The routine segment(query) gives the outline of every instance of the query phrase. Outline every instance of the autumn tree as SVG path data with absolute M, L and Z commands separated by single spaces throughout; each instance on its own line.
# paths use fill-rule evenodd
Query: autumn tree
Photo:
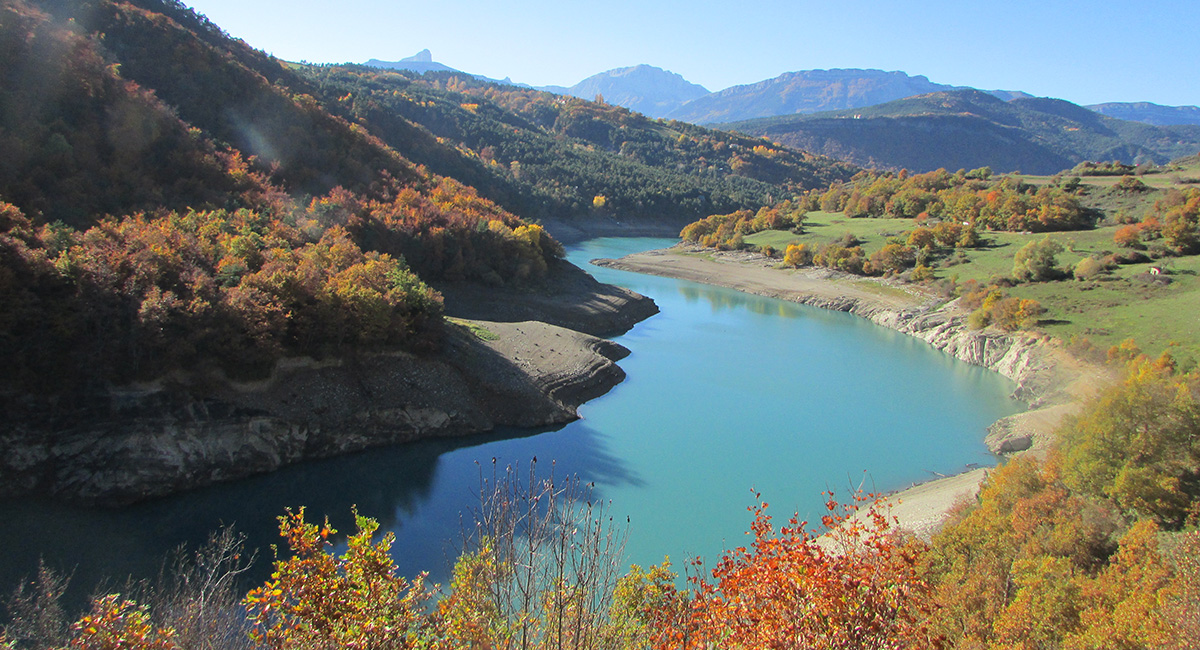
M 1014 262 L 1012 274 L 1018 281 L 1042 281 L 1056 279 L 1062 273 L 1056 266 L 1057 262 L 1056 255 L 1062 252 L 1062 245 L 1048 236 L 1036 242 L 1030 242 L 1019 250 L 1014 257 Z
M 900 272 L 914 265 L 916 258 L 916 253 L 913 248 L 895 243 L 888 243 L 870 256 L 871 269 L 877 273 L 891 274 Z
M 276 557 L 273 576 L 264 585 L 249 592 L 244 601 L 251 626 L 250 637 L 260 647 L 278 650 L 308 648 L 406 648 L 421 647 L 432 639 L 431 621 L 426 615 L 431 596 L 421 575 L 410 581 L 398 575 L 389 551 L 394 540 L 393 533 L 386 533 L 377 542 L 373 539 L 379 523 L 355 513 L 357 531 L 346 539 L 347 550 L 340 556 L 332 555 L 330 537 L 337 532 L 326 522 L 320 525 L 306 522 L 304 508 L 279 516 L 280 534 L 286 541 L 290 557 Z
M 1170 368 L 1144 360 L 1135 362 L 1123 384 L 1106 392 L 1094 406 L 1063 431 L 1064 481 L 1073 488 L 1089 494 L 1110 498 L 1129 512 L 1154 518 L 1164 527 L 1177 528 L 1200 517 L 1196 504 L 1200 494 L 1200 449 L 1194 442 L 1200 432 L 1200 391 L 1195 377 L 1175 375 Z
M 896 534 L 892 521 L 880 505 L 861 495 L 845 509 L 830 497 L 822 523 L 829 531 L 821 538 L 796 517 L 776 529 L 761 499 L 753 508 L 752 544 L 724 553 L 707 578 L 703 572 L 692 577 L 693 595 L 684 624 L 660 630 L 654 647 L 819 648 L 936 648 L 941 643 L 923 624 L 928 614 L 930 587 L 916 572 L 921 546 Z
M 811 263 L 813 255 L 811 250 L 807 244 L 790 244 L 785 248 L 784 263 L 796 268 L 807 265 Z

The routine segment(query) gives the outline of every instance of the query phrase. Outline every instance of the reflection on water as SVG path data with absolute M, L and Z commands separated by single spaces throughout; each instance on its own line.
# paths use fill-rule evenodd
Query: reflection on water
M 796 511 L 810 518 L 821 508 L 820 491 L 867 480 L 879 489 L 891 489 L 991 460 L 981 442 L 986 424 L 1015 410 L 1007 380 L 957 361 L 911 338 L 848 315 L 697 284 L 588 266 L 586 261 L 669 245 L 667 240 L 611 239 L 586 242 L 570 250 L 571 259 L 598 277 L 653 297 L 662 311 L 617 340 L 633 352 L 621 364 L 629 376 L 623 384 L 580 409 L 583 419 L 554 431 L 502 431 L 469 438 L 428 441 L 294 466 L 270 474 L 112 511 L 23 502 L 0 505 L 0 542 L 7 553 L 0 567 L 0 591 L 34 569 L 39 555 L 58 568 L 75 571 L 78 590 L 84 596 L 101 576 L 150 575 L 165 552 L 180 543 L 198 544 L 216 526 L 233 523 L 263 550 L 278 539 L 275 520 L 287 507 L 306 506 L 312 518 L 328 515 L 334 526 L 348 533 L 352 505 L 398 535 L 393 554 L 406 576 L 427 569 L 434 581 L 445 581 L 464 513 L 476 506 L 481 473 L 490 475 L 490 465 L 523 467 L 536 456 L 539 471 L 595 483 L 595 497 L 612 501 L 611 514 L 631 520 L 628 560 L 646 564 L 697 553 L 711 558 L 725 546 L 742 542 L 752 486 L 771 499 L 780 515 Z M 270 550 L 265 550 L 255 580 L 269 573 Z
M 597 484 L 593 493 L 602 499 L 608 486 L 644 486 L 644 482 L 607 449 L 603 439 L 586 426 L 576 426 L 569 435 L 553 430 L 502 429 L 487 435 L 425 441 L 290 466 L 273 473 L 112 510 L 28 501 L 0 505 L 0 519 L 15 524 L 0 528 L 0 543 L 6 552 L 0 575 L 4 589 L 35 569 L 39 556 L 58 569 L 73 571 L 78 590 L 88 591 L 102 578 L 128 575 L 153 576 L 164 556 L 182 542 L 194 546 L 221 525 L 233 525 L 264 551 L 251 579 L 257 581 L 269 576 L 269 545 L 279 540 L 276 519 L 287 508 L 306 507 L 312 519 L 327 515 L 335 528 L 344 533 L 353 531 L 351 507 L 380 521 L 382 529 L 396 531 L 404 555 L 397 558 L 408 576 L 427 569 L 436 581 L 446 579 L 460 516 L 477 505 L 481 472 L 491 472 L 479 464 L 523 465 L 539 453 L 545 461 L 538 470 L 542 475 L 586 475 Z M 416 539 L 423 540 L 417 547 L 403 542 Z
M 713 287 L 706 285 L 687 283 L 679 281 L 678 291 L 686 303 L 693 304 L 704 302 L 710 306 L 711 313 L 718 313 L 724 311 L 742 309 L 758 315 L 788 317 L 792 315 L 796 305 L 787 301 L 767 298 L 732 290 L 717 290 Z M 819 311 L 805 315 L 814 318 L 820 318 Z

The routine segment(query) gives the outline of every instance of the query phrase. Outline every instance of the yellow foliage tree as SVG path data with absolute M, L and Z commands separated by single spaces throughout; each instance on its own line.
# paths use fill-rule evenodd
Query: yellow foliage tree
M 423 574 L 410 582 L 396 573 L 396 568 L 389 552 L 395 537 L 389 532 L 377 542 L 372 539 L 379 523 L 355 513 L 358 532 L 347 538 L 347 551 L 341 556 L 330 554 L 328 538 L 337 532 L 326 522 L 320 526 L 305 522 L 303 508 L 279 517 L 281 535 L 286 541 L 293 556 L 275 561 L 275 570 L 270 580 L 247 594 L 244 601 L 251 628 L 250 637 L 259 646 L 273 650 L 288 650 L 317 647 L 360 648 L 413 648 L 429 640 L 432 622 L 425 614 L 431 595 L 425 586 Z

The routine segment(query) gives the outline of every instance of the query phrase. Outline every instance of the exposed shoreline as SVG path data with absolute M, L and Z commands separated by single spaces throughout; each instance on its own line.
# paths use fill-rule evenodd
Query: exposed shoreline
M 777 262 L 752 253 L 715 251 L 681 244 L 673 248 L 634 254 L 615 260 L 594 260 L 597 265 L 703 283 L 853 314 L 917 338 L 964 361 L 996 371 L 1018 383 L 1012 396 L 1030 405 L 1030 410 L 1000 419 L 989 427 L 986 443 L 995 454 L 1043 453 L 1063 417 L 1077 411 L 1084 400 L 1114 379 L 1107 370 L 1083 364 L 1066 353 L 1050 338 L 1024 333 L 968 330 L 965 310 L 916 286 L 858 277 L 818 268 L 780 269 Z M 887 496 L 900 525 L 927 539 L 944 523 L 950 511 L 960 501 L 974 499 L 987 475 L 987 468 L 979 468 L 905 488 Z
M 618 385 L 626 375 L 615 363 L 629 353 L 624 347 L 598 336 L 621 333 L 658 311 L 652 300 L 629 291 L 603 284 L 567 262 L 559 262 L 547 279 L 535 287 L 511 288 L 462 285 L 446 287 L 447 332 L 441 351 L 431 354 L 390 351 L 361 352 L 341 358 L 289 358 L 279 361 L 269 377 L 249 382 L 234 381 L 213 370 L 183 369 L 150 382 L 104 388 L 71 403 L 30 395 L 19 401 L 21 412 L 6 412 L 0 437 L 0 497 L 39 495 L 68 501 L 120 505 L 267 472 L 293 463 L 428 438 L 461 436 L 487 432 L 499 426 L 535 428 L 565 424 L 578 418 L 576 407 Z

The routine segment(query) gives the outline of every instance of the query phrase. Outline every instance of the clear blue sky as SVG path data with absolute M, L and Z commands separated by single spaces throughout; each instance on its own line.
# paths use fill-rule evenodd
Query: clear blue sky
M 1109 101 L 1148 101 L 1170 105 L 1200 105 L 1200 7 L 1192 0 L 1167 0 L 1066 2 L 1057 0 L 894 2 L 862 0 L 736 2 L 695 0 L 616 0 L 584 3 L 567 0 L 425 0 L 421 2 L 372 0 L 192 0 L 191 5 L 233 35 L 284 60 L 326 63 L 363 62 L 371 58 L 397 60 L 429 47 L 435 60 L 463 71 L 537 85 L 570 85 L 606 69 L 645 63 L 671 70 L 713 91 L 766 79 L 788 71 L 824 68 L 875 68 L 927 75 L 934 82 L 990 89 L 1019 90 L 1085 104 Z

